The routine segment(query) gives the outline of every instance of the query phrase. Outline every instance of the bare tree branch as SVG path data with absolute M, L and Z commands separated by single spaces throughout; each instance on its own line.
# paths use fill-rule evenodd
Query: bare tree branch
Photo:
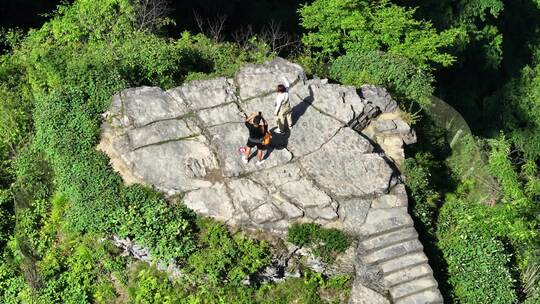
M 249 48 L 249 42 L 250 40 L 254 35 L 253 29 L 251 25 L 246 25 L 248 26 L 242 26 L 237 30 L 232 33 L 232 37 L 237 44 L 243 49 L 245 50 Z
M 224 37 L 223 33 L 225 28 L 225 24 L 227 19 L 227 15 L 219 15 L 212 19 L 208 19 L 204 20 L 196 11 L 193 11 L 194 15 L 195 21 L 200 32 L 217 42 L 223 41 Z
M 259 34 L 255 34 L 252 25 L 242 26 L 231 34 L 232 39 L 244 50 L 248 50 L 253 47 L 252 38 L 256 37 L 263 41 L 269 46 L 271 51 L 278 54 L 282 53 L 293 54 L 298 53 L 301 48 L 300 38 L 296 35 L 292 35 L 282 30 L 281 23 L 271 20 L 268 24 L 264 26 Z M 220 15 L 212 19 L 204 19 L 195 11 L 193 11 L 196 24 L 200 32 L 218 43 L 224 40 L 224 33 L 227 15 Z
M 281 23 L 274 20 L 271 20 L 268 24 L 264 26 L 260 34 L 260 38 L 266 42 L 270 47 L 272 52 L 279 53 L 287 49 L 290 53 L 297 52 L 300 47 L 300 40 L 297 36 L 293 36 L 286 32 L 281 30 Z
M 204 26 L 204 21 L 200 15 L 194 10 L 193 11 L 194 17 L 198 28 L 201 33 L 205 33 L 206 32 Z
M 222 41 L 223 39 L 223 31 L 225 27 L 225 24 L 227 17 L 226 15 L 220 15 L 216 18 L 212 20 L 207 20 L 209 33 L 207 34 L 215 41 Z
M 170 13 L 172 11 L 167 0 L 137 0 L 135 8 L 136 18 L 136 22 L 138 30 L 147 30 L 154 31 L 158 29 L 162 26 L 166 24 L 170 21 L 167 17 Z

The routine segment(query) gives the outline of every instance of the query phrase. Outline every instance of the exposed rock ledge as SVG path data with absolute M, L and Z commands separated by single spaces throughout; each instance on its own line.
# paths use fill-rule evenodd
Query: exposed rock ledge
M 277 58 L 263 65 L 246 65 L 232 79 L 222 78 L 194 82 L 166 91 L 153 86 L 127 89 L 114 96 L 109 111 L 104 114 L 105 120 L 100 148 L 110 156 L 114 168 L 119 171 L 127 184 L 136 182 L 151 185 L 169 195 L 181 194 L 186 205 L 202 215 L 222 220 L 231 225 L 265 230 L 282 236 L 292 222 L 314 221 L 328 227 L 338 227 L 359 237 L 355 263 L 356 276 L 349 303 L 442 303 L 442 298 L 407 209 L 407 196 L 396 166 L 403 158 L 402 144 L 416 141 L 414 131 L 401 119 L 396 103 L 383 88 L 365 85 L 359 92 L 353 87 L 330 84 L 325 80 L 307 79 L 302 68 L 283 59 Z M 245 144 L 247 131 L 242 121 L 245 113 L 262 110 L 271 126 L 276 126 L 272 113 L 275 88 L 283 75 L 291 82 L 290 95 L 295 125 L 289 135 L 274 134 L 273 145 L 267 160 L 261 167 L 256 167 L 254 159 L 246 165 L 241 162 L 238 148 Z

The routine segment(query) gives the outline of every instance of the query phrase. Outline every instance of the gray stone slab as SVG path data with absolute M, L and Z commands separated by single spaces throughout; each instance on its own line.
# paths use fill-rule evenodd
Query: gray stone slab
M 275 91 L 278 84 L 282 83 L 281 77 L 284 77 L 292 84 L 296 82 L 302 82 L 306 80 L 305 74 L 302 68 L 298 65 L 287 61 L 278 57 L 262 65 L 247 64 L 238 71 L 235 75 L 235 81 L 239 88 L 239 95 L 242 100 L 259 96 L 266 93 Z
M 311 177 L 312 177 L 320 184 L 331 191 L 337 196 L 347 196 L 369 194 L 378 194 L 387 192 L 389 187 L 395 184 L 394 171 L 380 155 L 369 153 L 373 148 L 370 142 L 349 128 L 343 128 L 330 140 L 315 152 L 308 155 L 301 159 L 301 163 Z
M 302 175 L 300 167 L 295 162 L 291 162 L 284 165 L 272 168 L 265 170 L 261 170 L 253 172 L 250 176 L 250 178 L 258 183 L 263 185 L 271 192 L 276 192 L 283 185 L 306 178 Z
M 305 213 L 308 218 L 315 220 L 319 219 L 329 221 L 337 219 L 338 217 L 336 210 L 330 206 L 326 206 L 328 207 L 310 207 L 305 209 Z
M 397 127 L 393 120 L 379 120 L 381 121 L 377 121 L 373 122 L 375 130 L 378 132 L 390 134 L 395 133 L 397 133 Z
M 351 292 L 349 299 L 348 304 L 389 304 L 391 303 L 389 299 L 377 292 L 364 286 L 359 280 L 354 280 Z
M 313 92 L 311 88 L 311 80 L 306 81 L 308 82 L 302 83 L 298 83 L 294 86 L 289 88 L 289 98 L 292 104 L 296 105 L 303 101 L 304 101 L 310 104 L 314 101 L 313 96 Z M 317 83 L 318 86 L 321 83 Z
M 231 103 L 212 108 L 202 110 L 198 111 L 196 115 L 201 119 L 205 127 L 209 127 L 226 123 L 238 123 L 243 122 L 245 118 L 244 113 L 239 110 L 238 106 L 234 103 Z
M 363 136 L 357 132 L 349 128 L 342 128 L 328 143 L 324 148 L 327 150 L 345 150 L 350 151 L 356 154 L 365 154 L 373 152 L 374 148 L 370 141 Z
M 314 207 L 324 208 L 330 205 L 332 201 L 331 197 L 323 191 L 318 188 L 310 181 L 305 179 L 302 179 L 297 181 L 293 181 L 282 185 L 279 189 L 280 192 L 291 200 L 294 204 L 303 208 Z
M 193 164 L 198 164 L 196 171 L 200 172 L 202 168 L 207 168 L 208 171 L 217 169 L 217 161 L 211 151 L 205 139 L 201 135 L 193 138 L 179 141 L 168 142 L 160 145 L 154 145 L 141 149 L 126 153 L 124 157 L 136 175 L 141 177 L 149 183 L 166 192 L 182 192 L 211 186 L 211 182 L 208 181 L 203 177 L 196 178 L 192 168 Z
M 248 179 L 243 178 L 241 179 L 234 179 L 230 180 L 228 184 L 230 189 L 230 194 L 234 201 L 235 205 L 239 206 L 247 213 L 251 212 L 258 207 L 264 204 L 269 202 L 269 194 L 266 189 L 261 187 L 252 181 Z
M 362 97 L 379 108 L 383 112 L 391 112 L 397 109 L 397 104 L 395 100 L 393 100 L 388 91 L 384 88 L 372 85 L 362 85 L 360 89 L 362 94 Z
M 407 134 L 411 132 L 411 128 L 407 123 L 400 119 L 394 119 L 393 121 L 396 126 L 396 129 L 398 133 L 403 134 Z
M 198 189 L 187 193 L 184 197 L 183 201 L 187 207 L 193 210 L 199 214 L 215 218 L 215 219 L 227 221 L 231 219 L 235 213 L 235 210 L 231 200 L 227 195 L 225 185 L 221 182 L 210 187 Z
M 416 252 L 401 256 L 394 259 L 377 264 L 382 269 L 383 273 L 390 273 L 398 270 L 404 268 L 420 264 L 427 263 L 428 260 L 426 256 L 423 252 Z
M 407 207 L 407 200 L 403 200 L 402 196 L 398 195 L 390 194 L 386 195 L 383 195 L 378 197 L 374 199 L 373 200 L 371 207 L 376 209 L 383 208 L 390 208 Z
M 199 109 L 214 107 L 226 103 L 237 101 L 236 93 L 236 89 L 231 80 L 222 77 L 209 80 L 196 80 L 175 88 L 169 90 L 166 92 L 176 100 L 182 100 L 186 102 L 191 110 L 201 110 Z
M 274 221 L 262 223 L 263 224 L 258 224 L 258 227 L 270 233 L 273 233 L 282 237 L 286 237 L 285 236 L 288 230 L 290 223 L 290 221 L 285 219 L 281 219 L 281 220 Z
M 365 221 L 370 208 L 371 202 L 367 200 L 355 198 L 356 199 L 351 199 L 340 201 L 339 206 L 338 212 L 339 216 L 343 223 L 343 227 L 346 231 L 357 234 L 359 229 L 361 228 Z
M 400 183 L 393 187 L 390 193 L 391 194 L 395 195 L 399 198 L 396 198 L 403 203 L 400 203 L 406 206 L 408 205 L 408 196 L 407 194 L 405 185 L 402 183 Z
M 129 124 L 135 127 L 140 127 L 153 122 L 183 116 L 189 111 L 185 103 L 181 99 L 175 100 L 168 94 L 158 87 L 140 87 L 138 88 L 128 89 L 121 92 L 120 95 L 123 103 L 124 115 L 129 122 Z
M 128 130 L 126 133 L 130 141 L 132 150 L 158 143 L 163 143 L 168 141 L 175 140 L 192 136 L 199 135 L 201 131 L 196 124 L 189 120 L 172 119 L 172 120 L 159 121 L 142 127 Z
M 363 112 L 364 104 L 361 99 L 356 93 L 354 87 L 347 87 L 336 84 L 323 84 L 319 85 L 311 85 L 310 88 L 313 99 L 312 104 L 313 105 L 323 112 L 341 121 L 342 123 L 347 124 L 357 117 Z
M 443 304 L 443 298 L 441 294 L 437 288 L 433 288 L 424 291 L 420 293 L 411 295 L 397 300 L 393 303 L 398 304 L 424 304 L 428 303 L 433 304 Z
M 291 130 L 288 139 L 287 148 L 297 157 L 301 157 L 320 148 L 324 144 L 331 140 L 336 133 L 344 126 L 344 124 L 335 119 L 328 116 L 324 115 L 312 107 L 307 102 L 303 102 L 293 107 L 292 111 L 293 121 L 295 121 L 295 125 Z
M 394 230 L 413 226 L 413 221 L 409 214 L 408 215 L 407 209 L 402 207 L 403 208 L 379 209 L 371 209 L 368 214 L 366 221 L 361 230 L 361 234 L 367 236 L 371 236 L 384 234 L 387 231 L 394 231 Z
M 394 300 L 423 291 L 430 288 L 437 288 L 438 284 L 437 283 L 432 276 L 428 276 L 416 280 L 395 286 L 390 289 L 390 293 Z
M 360 245 L 364 251 L 370 251 L 375 250 L 404 241 L 415 239 L 418 237 L 418 234 L 414 228 L 415 227 L 407 227 L 402 229 L 388 233 L 380 235 L 375 236 L 364 240 L 360 242 Z
M 292 203 L 280 193 L 275 193 L 272 195 L 272 199 L 274 204 L 281 212 L 287 219 L 294 219 L 299 218 L 304 216 L 304 212 L 303 209 L 297 206 Z
M 256 208 L 250 212 L 250 216 L 251 220 L 257 224 L 261 224 L 269 222 L 275 222 L 280 220 L 284 217 L 279 211 L 279 209 L 271 203 L 267 203 Z
M 396 183 L 393 175 L 393 171 L 382 157 L 377 154 L 359 154 L 354 151 L 348 150 L 335 150 L 324 147 L 322 149 L 303 158 L 301 162 L 308 174 L 320 184 L 337 196 L 347 196 L 386 193 L 391 186 Z
M 390 260 L 413 252 L 422 251 L 423 247 L 419 241 L 415 239 L 416 240 L 411 240 L 400 243 L 379 249 L 362 256 L 361 257 L 362 262 L 369 265 Z
M 408 282 L 421 277 L 428 275 L 432 275 L 432 270 L 430 266 L 426 263 L 427 264 L 423 264 L 405 268 L 401 270 L 385 276 L 384 277 L 385 284 L 389 287 L 391 287 Z

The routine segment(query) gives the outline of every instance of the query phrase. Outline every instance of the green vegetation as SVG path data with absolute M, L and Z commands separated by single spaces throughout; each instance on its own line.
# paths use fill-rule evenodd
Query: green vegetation
M 307 272 L 303 278 L 294 278 L 278 283 L 265 283 L 257 289 L 227 284 L 220 286 L 207 286 L 201 285 L 199 289 L 194 289 L 190 283 L 181 279 L 172 282 L 161 272 L 156 269 L 145 264 L 139 264 L 129 273 L 129 298 L 134 303 L 251 303 L 271 304 L 306 303 L 312 304 L 321 303 L 341 303 L 346 302 L 350 286 L 350 277 L 335 277 L 327 280 L 319 274 Z M 325 294 L 325 299 L 321 298 L 318 294 Z
M 302 6 L 300 10 L 302 26 L 309 31 L 303 38 L 303 42 L 314 53 L 309 56 L 319 57 L 331 67 L 332 76 L 343 83 L 357 85 L 368 83 L 384 85 L 394 90 L 400 97 L 416 101 L 424 105 L 428 103 L 433 90 L 431 86 L 433 81 L 431 74 L 435 66 L 449 66 L 455 61 L 455 57 L 444 51 L 445 47 L 452 46 L 462 31 L 454 28 L 437 33 L 430 22 L 414 19 L 415 10 L 406 8 L 393 4 L 388 1 L 341 0 L 316 0 L 311 4 Z
M 272 244 L 227 229 L 223 224 L 198 217 L 179 202 L 169 202 L 155 190 L 141 186 L 124 186 L 119 176 L 111 169 L 106 156 L 96 150 L 102 114 L 109 106 L 110 96 L 127 87 L 149 85 L 169 88 L 190 80 L 232 75 L 243 63 L 262 62 L 276 55 L 259 37 L 250 37 L 242 46 L 187 32 L 168 33 L 178 39 L 162 36 L 172 21 L 161 16 L 141 28 L 139 2 L 127 0 L 78 0 L 59 6 L 42 27 L 27 32 L 0 29 L 3 52 L 0 56 L 0 285 L 0 303 L 257 303 L 345 303 L 350 277 L 325 277 L 304 269 L 302 277 L 275 283 L 258 282 L 256 274 L 271 263 Z M 404 166 L 411 213 L 447 303 L 538 303 L 540 296 L 540 102 L 540 2 L 528 0 L 518 1 L 485 0 L 463 1 L 317 0 L 299 6 L 300 24 L 305 30 L 301 52 L 291 54 L 311 74 L 354 86 L 369 83 L 386 86 L 415 120 L 419 143 L 407 148 Z M 291 226 L 287 240 L 299 246 L 305 246 L 329 264 L 350 245 L 351 239 L 340 231 L 309 223 Z M 153 256 L 164 261 L 176 261 L 183 274 L 173 281 L 155 267 L 124 258 L 106 238 L 113 233 L 150 249 Z M 447 127 L 455 114 L 444 120 L 430 111 L 429 98 L 434 94 L 446 100 L 464 116 L 473 133 L 456 136 L 455 130 Z M 422 110 L 412 114 L 412 105 Z
M 322 258 L 325 262 L 329 263 L 333 262 L 338 253 L 343 253 L 351 245 L 351 238 L 341 231 L 333 228 L 329 229 L 323 228 L 319 225 L 314 223 L 304 223 L 302 224 L 293 224 L 288 230 L 287 240 L 292 243 L 300 247 L 306 247 L 310 248 L 313 254 L 318 257 Z
M 428 254 L 435 263 L 434 269 L 440 281 L 446 281 L 447 286 L 442 285 L 447 298 L 466 303 L 513 303 L 538 296 L 533 288 L 527 295 L 522 287 L 528 281 L 524 276 L 528 268 L 538 260 L 538 247 L 540 243 L 538 233 L 537 204 L 533 204 L 535 192 L 526 192 L 527 182 L 520 181 L 510 159 L 510 146 L 504 137 L 494 139 L 486 143 L 467 135 L 460 140 L 459 149 L 455 147 L 450 155 L 439 150 L 445 143 L 445 136 L 430 134 L 431 144 L 429 140 L 412 151 L 414 156 L 406 160 L 407 186 L 412 199 L 412 213 L 423 236 Z M 438 137 L 442 145 L 433 142 Z M 475 156 L 488 154 L 487 158 Z M 533 285 L 537 286 L 538 282 L 534 280 Z M 530 181 L 534 182 L 534 178 L 530 176 Z M 447 171 L 451 176 L 445 175 Z
M 537 206 L 532 203 L 534 197 L 525 194 L 523 185 L 511 164 L 509 145 L 504 137 L 485 142 L 468 135 L 464 136 L 450 149 L 447 138 L 452 138 L 454 134 L 447 134 L 426 116 L 418 126 L 420 144 L 407 152 L 412 156 L 405 161 L 407 179 L 406 183 L 411 199 L 412 213 L 434 267 L 435 272 L 447 299 L 468 303 L 516 303 L 536 296 L 535 291 L 525 295 L 522 285 L 526 283 L 523 276 L 530 264 L 538 259 L 538 247 L 540 243 L 537 230 L 538 220 L 534 218 L 537 213 Z
M 514 303 L 517 298 L 513 287 L 514 283 L 509 270 L 510 254 L 506 252 L 504 244 L 492 235 L 491 229 L 495 228 L 481 220 L 486 211 L 487 207 L 473 201 L 467 201 L 468 192 L 472 190 L 473 182 L 466 182 L 457 189 L 455 194 L 449 194 L 446 199 L 439 218 L 443 220 L 438 226 L 439 245 L 445 256 L 448 266 L 450 282 L 455 288 L 455 296 L 467 303 Z
M 242 281 L 259 271 L 270 263 L 269 249 L 265 242 L 256 242 L 239 234 L 231 236 L 224 224 L 216 223 L 205 220 L 201 220 L 199 225 L 201 230 L 200 239 L 197 250 L 188 260 L 188 270 L 194 273 L 194 277 L 212 285 L 218 285 L 225 280 L 232 285 L 240 285 Z

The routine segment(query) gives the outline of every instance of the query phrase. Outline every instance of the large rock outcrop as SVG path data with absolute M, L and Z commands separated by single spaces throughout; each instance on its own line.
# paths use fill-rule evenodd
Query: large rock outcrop
M 186 205 L 202 215 L 209 216 L 246 229 L 260 229 L 283 236 L 293 222 L 316 222 L 328 227 L 336 227 L 358 236 L 355 261 L 356 277 L 349 303 L 441 303 L 442 299 L 407 210 L 407 196 L 397 168 L 403 157 L 403 143 L 415 142 L 414 132 L 402 119 L 396 103 L 384 88 L 366 85 L 358 91 L 353 87 L 330 84 L 325 80 L 307 79 L 301 67 L 279 58 L 262 65 L 246 65 L 232 79 L 224 78 L 191 82 L 167 91 L 154 87 L 143 87 L 124 90 L 113 97 L 110 110 L 104 114 L 105 120 L 100 148 L 110 156 L 114 168 L 119 171 L 127 183 L 142 183 L 150 185 L 169 195 L 181 194 Z M 284 76 L 291 82 L 290 94 L 295 126 L 288 134 L 273 134 L 272 148 L 267 151 L 266 162 L 258 167 L 253 159 L 247 164 L 242 163 L 238 149 L 245 144 L 248 134 L 243 122 L 244 115 L 261 110 L 273 128 L 276 124 L 272 114 L 275 87 Z

